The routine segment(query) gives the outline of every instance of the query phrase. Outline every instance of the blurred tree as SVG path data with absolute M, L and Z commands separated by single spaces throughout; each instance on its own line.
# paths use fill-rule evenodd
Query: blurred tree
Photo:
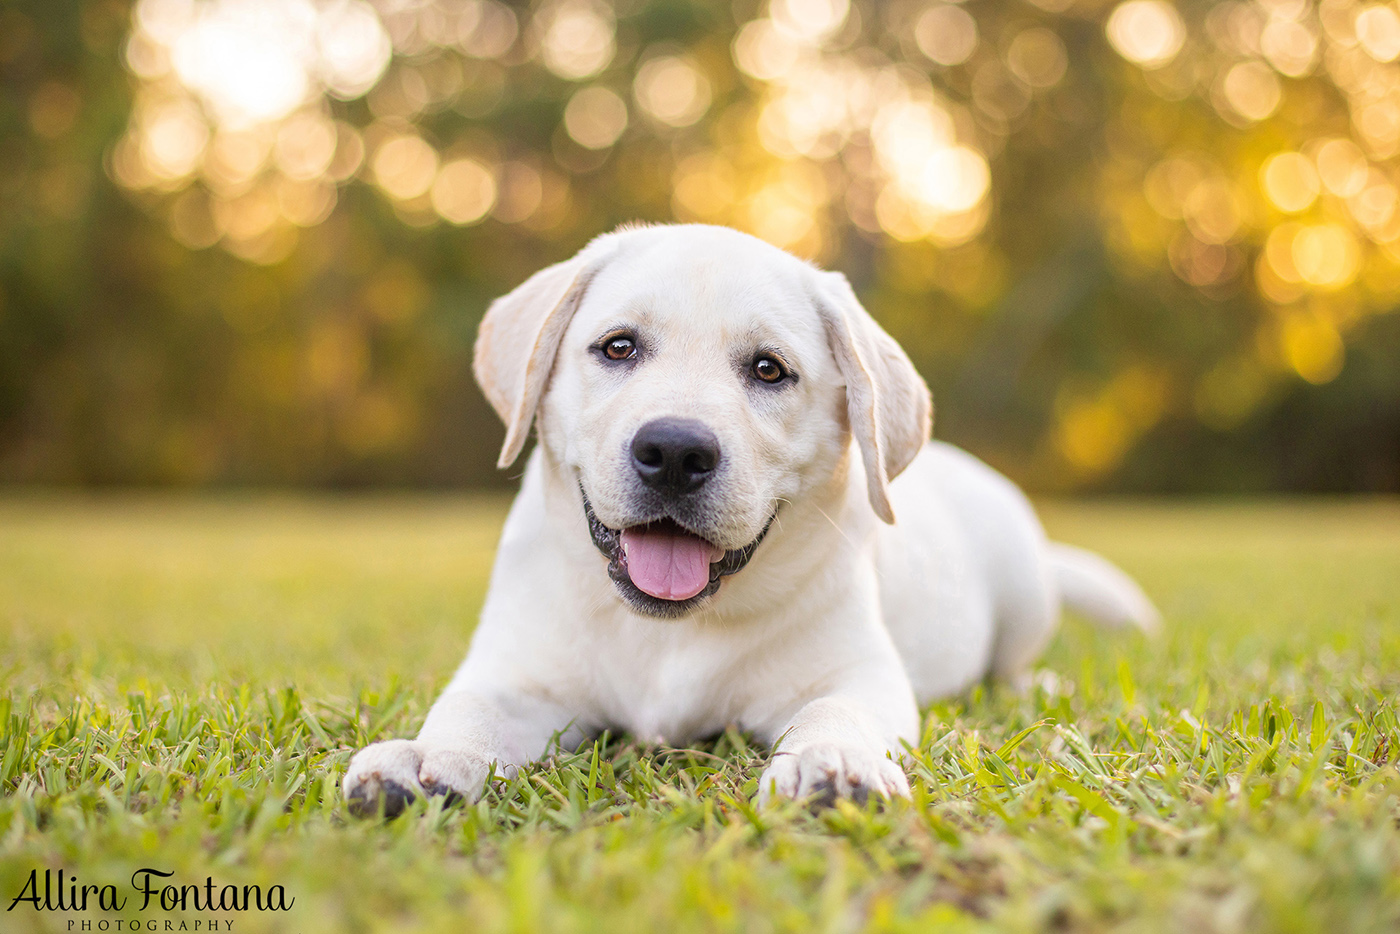
M 821 0 L 542 0 L 527 6 L 472 0 L 93 0 L 0 5 L 0 477 L 66 482 L 491 484 L 498 426 L 469 379 L 470 340 L 488 300 L 624 220 L 728 223 L 848 273 L 871 309 L 908 349 L 936 390 L 940 435 L 964 444 L 1032 487 L 1153 490 L 1400 489 L 1400 207 L 1394 161 L 1400 149 L 1400 18 L 1394 6 L 1285 0 L 1172 5 L 1165 0 L 992 2 Z

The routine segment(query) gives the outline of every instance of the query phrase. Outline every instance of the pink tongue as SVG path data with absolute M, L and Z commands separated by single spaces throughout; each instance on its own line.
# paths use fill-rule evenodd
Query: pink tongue
M 708 585 L 710 563 L 723 556 L 724 551 L 703 539 L 669 525 L 627 527 L 620 534 L 629 576 L 634 585 L 651 596 L 668 600 L 684 600 L 699 594 Z

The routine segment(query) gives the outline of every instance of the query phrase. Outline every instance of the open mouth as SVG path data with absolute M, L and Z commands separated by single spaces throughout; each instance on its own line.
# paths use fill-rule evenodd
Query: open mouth
M 719 589 L 723 577 L 736 573 L 745 566 L 771 526 L 772 516 L 754 541 L 738 549 L 726 550 L 667 518 L 618 530 L 606 526 L 596 516 L 586 494 L 580 488 L 591 537 L 596 547 L 609 559 L 608 573 L 623 596 L 635 609 L 653 616 L 672 617 L 683 615 Z

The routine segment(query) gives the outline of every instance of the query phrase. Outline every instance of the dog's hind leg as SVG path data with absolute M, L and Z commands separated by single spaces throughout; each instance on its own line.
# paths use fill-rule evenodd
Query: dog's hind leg
M 1023 685 L 1030 669 L 1040 656 L 1057 629 L 1060 617 L 1058 596 L 1052 572 L 1045 558 L 1045 541 L 1037 520 L 1031 513 L 1029 523 L 1019 522 L 1014 530 L 1008 530 L 1008 541 L 1004 543 L 1001 556 L 1006 559 L 996 584 L 995 634 L 990 676 L 1018 687 Z
M 1020 684 L 1057 628 L 1062 609 L 1069 609 L 1106 628 L 1136 628 L 1150 635 L 1160 626 L 1160 613 L 1135 581 L 1115 565 L 1099 555 L 1077 547 L 1045 541 L 1042 535 L 1036 543 L 1037 554 L 1011 586 L 1000 587 L 996 645 L 991 673 L 998 679 Z

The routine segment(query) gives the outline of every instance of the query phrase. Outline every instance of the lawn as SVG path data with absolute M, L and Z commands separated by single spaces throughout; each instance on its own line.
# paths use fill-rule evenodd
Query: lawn
M 792 806 L 758 814 L 751 803 L 764 752 L 729 734 L 697 750 L 647 749 L 615 736 L 532 769 L 471 807 L 424 803 L 394 822 L 349 819 L 337 787 L 352 751 L 374 739 L 411 734 L 466 649 L 506 501 L 468 498 L 102 497 L 9 494 L 0 504 L 0 931 L 187 930 L 280 931 L 1031 931 L 1380 931 L 1400 927 L 1400 726 L 1400 503 L 1385 500 L 1240 503 L 1049 503 L 1042 512 L 1056 537 L 1101 550 L 1137 575 L 1165 612 L 1166 632 L 1154 642 L 1068 620 L 1027 694 L 989 687 L 930 708 L 911 769 L 915 801 L 881 810 L 845 806 L 816 816 Z M 289 910 L 199 910 L 188 888 L 186 910 L 141 904 L 132 873 L 145 867 L 174 874 L 153 881 L 220 894 L 223 886 L 281 886 Z M 59 908 L 58 870 L 81 885 L 112 886 L 122 910 Z M 34 875 L 41 904 L 48 869 L 54 910 L 18 900 Z

